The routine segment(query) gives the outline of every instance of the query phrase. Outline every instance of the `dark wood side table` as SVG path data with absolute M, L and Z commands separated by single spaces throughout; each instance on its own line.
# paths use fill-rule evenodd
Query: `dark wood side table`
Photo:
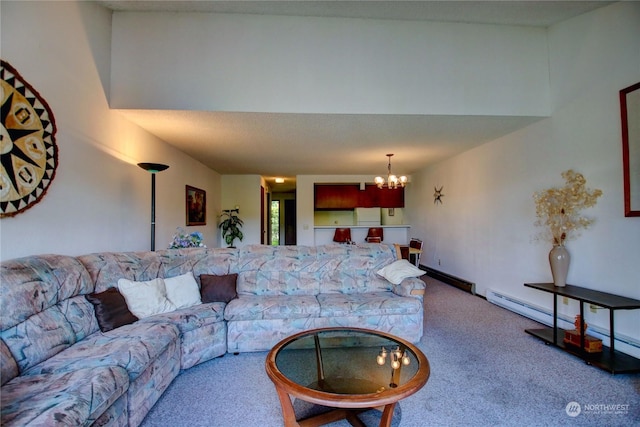
M 553 294 L 553 328 L 527 329 L 526 332 L 581 358 L 589 364 L 599 367 L 612 373 L 627 373 L 640 372 L 640 359 L 615 350 L 614 310 L 625 310 L 640 309 L 640 300 L 625 297 L 571 285 L 563 287 L 557 287 L 552 283 L 525 283 L 524 286 L 548 292 Z M 584 350 L 584 334 L 581 338 L 580 348 L 564 344 L 565 330 L 558 328 L 557 296 L 565 297 L 580 301 L 581 329 L 584 329 L 584 304 L 589 303 L 609 310 L 610 336 L 609 347 L 603 346 L 603 351 L 599 353 L 589 353 Z

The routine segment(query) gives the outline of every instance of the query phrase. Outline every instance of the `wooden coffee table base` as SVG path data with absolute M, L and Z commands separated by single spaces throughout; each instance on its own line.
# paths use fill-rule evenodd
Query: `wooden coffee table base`
M 357 415 L 368 410 L 373 409 L 379 410 L 382 414 L 379 427 L 390 427 L 393 417 L 396 402 L 391 403 L 381 407 L 375 408 L 337 408 L 331 411 L 306 418 L 301 420 L 297 420 L 290 396 L 286 391 L 276 386 L 276 390 L 281 404 L 285 427 L 315 427 L 325 425 L 345 418 L 353 427 L 366 427 L 364 423 L 357 417 Z

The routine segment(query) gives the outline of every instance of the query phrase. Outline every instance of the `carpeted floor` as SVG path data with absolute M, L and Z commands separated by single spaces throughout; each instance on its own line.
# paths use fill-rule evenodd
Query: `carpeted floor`
M 613 375 L 592 366 L 525 333 L 524 329 L 537 326 L 535 322 L 491 304 L 482 299 L 426 277 L 427 289 L 425 297 L 425 333 L 418 346 L 430 360 L 431 376 L 426 386 L 417 393 L 401 401 L 399 410 L 393 424 L 401 427 L 452 426 L 640 426 L 640 374 L 626 375 Z M 283 425 L 280 405 L 273 386 L 264 370 L 265 353 L 246 353 L 236 356 L 230 355 L 207 362 L 181 373 L 174 381 L 143 422 L 142 427 L 171 426 L 274 427 Z M 376 417 L 373 413 L 366 422 L 376 424 Z M 337 422 L 330 426 L 347 426 L 347 422 Z

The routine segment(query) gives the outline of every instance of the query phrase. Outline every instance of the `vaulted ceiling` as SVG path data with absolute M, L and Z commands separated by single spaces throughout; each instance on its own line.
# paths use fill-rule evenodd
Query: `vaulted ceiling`
M 535 122 L 539 117 L 422 115 L 312 114 L 298 114 L 258 112 L 229 112 L 154 110 L 121 110 L 132 121 L 222 174 L 255 174 L 264 176 L 276 191 L 286 191 L 295 186 L 294 175 L 309 175 L 381 174 L 385 171 L 387 158 L 378 153 L 396 153 L 393 159 L 394 173 L 410 174 L 428 165 L 500 137 Z M 99 1 L 105 6 L 116 11 L 152 11 L 331 17 L 476 23 L 483 24 L 546 27 L 610 3 L 601 1 L 552 1 L 346 1 Z M 213 132 L 225 141 L 224 148 L 218 147 L 214 150 L 205 143 Z M 275 176 L 288 177 L 287 184 L 274 184 Z

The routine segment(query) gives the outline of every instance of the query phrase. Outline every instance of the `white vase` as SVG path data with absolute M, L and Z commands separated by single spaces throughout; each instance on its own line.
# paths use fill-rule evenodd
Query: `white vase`
M 566 248 L 562 245 L 556 245 L 551 250 L 549 254 L 549 260 L 554 283 L 555 287 L 564 287 L 566 284 L 570 261 L 570 255 Z

